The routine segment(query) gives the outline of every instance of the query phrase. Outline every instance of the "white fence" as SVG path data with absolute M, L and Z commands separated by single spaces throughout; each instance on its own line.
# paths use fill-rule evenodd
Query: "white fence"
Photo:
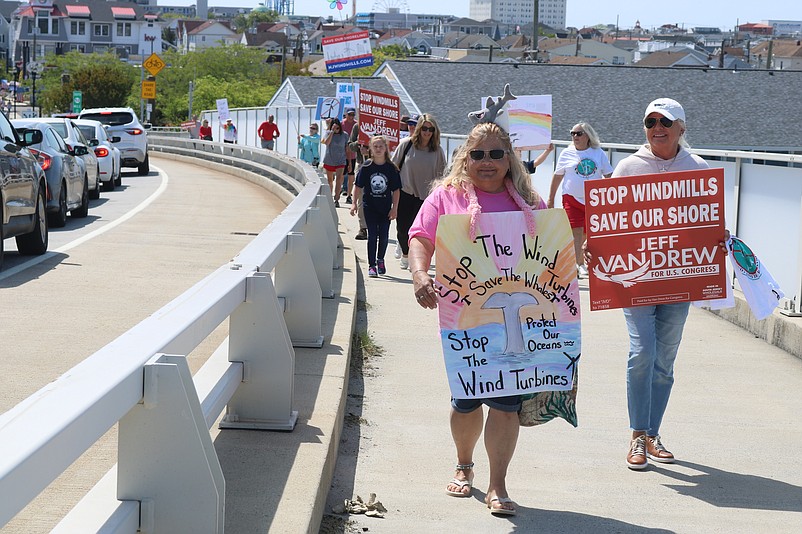
M 169 304 L 0 417 L 0 526 L 5 524 L 113 426 L 119 422 L 118 463 L 53 531 L 58 532 L 223 532 L 225 484 L 209 430 L 225 408 L 220 427 L 228 428 L 293 430 L 298 413 L 292 409 L 295 346 L 322 347 L 322 298 L 332 297 L 333 269 L 337 268 L 336 215 L 328 188 L 308 165 L 280 154 L 184 139 L 152 137 L 151 149 L 199 157 L 245 176 L 290 202 L 286 209 L 228 264 L 218 269 Z M 185 357 L 225 320 L 229 319 L 229 336 L 192 379 Z
M 728 229 L 748 243 L 781 286 L 787 298 L 783 303 L 786 313 L 800 313 L 802 294 L 802 156 L 785 154 L 712 150 L 691 150 L 706 159 L 711 166 L 725 168 L 725 214 Z M 232 109 L 230 113 L 240 132 L 239 143 L 256 148 L 259 144 L 256 132 L 259 124 L 270 114 L 274 115 L 282 135 L 277 141 L 275 151 L 297 157 L 297 134 L 307 132 L 309 123 L 314 122 L 315 107 L 279 107 Z M 555 140 L 556 149 L 533 176 L 533 185 L 545 198 L 548 194 L 553 170 L 560 151 L 571 142 Z M 637 149 L 636 145 L 605 143 L 601 145 L 607 152 L 613 166 Z M 454 151 L 464 142 L 466 135 L 442 134 L 441 141 L 449 161 Z M 203 115 L 213 125 L 217 125 L 217 112 L 204 110 Z M 538 155 L 524 153 L 525 158 L 532 159 Z M 321 159 L 326 148 L 321 146 Z

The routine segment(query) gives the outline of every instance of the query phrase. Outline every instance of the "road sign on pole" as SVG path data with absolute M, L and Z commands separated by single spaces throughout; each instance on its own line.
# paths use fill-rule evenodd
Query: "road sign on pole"
M 152 53 L 145 61 L 143 65 L 150 74 L 154 76 L 158 74 L 166 65 L 164 61 L 156 54 Z
M 79 113 L 82 109 L 82 91 L 73 91 L 72 98 L 72 113 Z
M 142 85 L 141 97 L 144 99 L 156 99 L 156 81 L 143 80 Z

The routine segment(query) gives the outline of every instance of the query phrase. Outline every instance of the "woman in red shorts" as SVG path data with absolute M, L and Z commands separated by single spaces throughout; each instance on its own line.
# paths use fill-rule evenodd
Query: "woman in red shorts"
M 583 258 L 582 246 L 586 238 L 584 184 L 586 180 L 608 177 L 612 174 L 613 169 L 605 152 L 601 149 L 598 135 L 589 123 L 582 122 L 575 125 L 570 132 L 574 144 L 561 151 L 554 173 L 547 203 L 549 208 L 553 208 L 556 193 L 562 181 L 562 203 L 568 217 L 573 232 L 578 276 L 587 278 L 588 274 Z

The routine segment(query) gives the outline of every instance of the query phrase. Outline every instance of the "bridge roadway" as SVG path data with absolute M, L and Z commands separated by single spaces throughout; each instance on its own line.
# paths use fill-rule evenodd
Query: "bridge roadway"
M 344 265 L 335 275 L 338 297 L 324 300 L 324 348 L 299 350 L 296 360 L 296 400 L 300 422 L 293 433 L 233 431 L 213 435 L 227 481 L 227 532 L 314 532 L 324 512 L 322 532 L 424 533 L 435 532 L 560 532 L 797 533 L 802 525 L 802 457 L 796 454 L 802 439 L 802 361 L 709 312 L 692 309 L 677 364 L 675 389 L 663 428 L 665 440 L 679 457 L 677 464 L 652 466 L 644 472 L 630 472 L 623 464 L 628 438 L 624 378 L 627 337 L 620 310 L 589 313 L 584 299 L 582 378 L 578 400 L 579 426 L 576 430 L 561 421 L 522 431 L 508 479 L 510 495 L 518 502 L 519 516 L 507 519 L 492 518 L 482 503 L 487 482 L 487 463 L 481 441 L 476 452 L 476 487 L 470 499 L 455 499 L 442 492 L 455 460 L 448 428 L 448 397 L 434 312 L 421 310 L 412 298 L 408 274 L 390 259 L 386 278 L 366 279 L 364 242 L 352 241 L 358 223 L 339 209 Z M 0 282 L 4 302 L 15 303 L 0 310 L 0 411 L 5 411 L 147 316 L 237 253 L 282 207 L 255 185 L 198 167 L 154 157 L 153 165 L 164 172 L 146 177 L 124 176 L 125 190 L 109 193 L 91 207 L 89 226 L 74 220 L 52 236 L 51 250 L 64 249 L 82 233 L 110 224 L 158 190 L 165 173 L 170 179 L 164 191 L 139 213 L 106 232 L 8 277 L 22 260 L 10 252 Z M 114 429 L 0 532 L 46 533 L 115 461 Z M 373 492 L 389 511 L 384 519 L 333 514 L 331 507 L 358 494 L 366 499 Z M 352 329 L 369 332 L 378 353 L 362 354 L 349 379 L 342 356 L 348 354 Z M 189 357 L 193 372 L 225 335 L 223 327 Z M 341 435 L 335 423 L 345 418 Z
M 141 177 L 124 171 L 122 188 L 100 194 L 102 199 L 91 202 L 88 219 L 68 219 L 67 227 L 51 231 L 49 253 L 42 258 L 21 257 L 14 250 L 14 240 L 6 240 L 7 253 L 0 277 L 0 412 L 5 412 L 147 317 L 233 257 L 285 207 L 281 202 L 262 188 L 241 179 L 202 167 L 152 156 L 151 174 Z M 108 434 L 0 532 L 26 533 L 47 532 L 116 461 L 116 429 Z M 225 324 L 188 358 L 194 373 L 227 334 Z

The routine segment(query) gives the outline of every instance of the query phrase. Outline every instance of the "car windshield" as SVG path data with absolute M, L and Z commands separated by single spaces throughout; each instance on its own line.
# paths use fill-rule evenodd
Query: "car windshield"
M 106 113 L 91 113 L 82 115 L 81 118 L 86 119 L 96 120 L 104 124 L 111 126 L 116 126 L 128 124 L 135 121 L 130 112 L 108 112 Z
M 96 138 L 96 134 L 94 126 L 84 125 L 79 125 L 78 127 L 85 137 L 89 140 Z

